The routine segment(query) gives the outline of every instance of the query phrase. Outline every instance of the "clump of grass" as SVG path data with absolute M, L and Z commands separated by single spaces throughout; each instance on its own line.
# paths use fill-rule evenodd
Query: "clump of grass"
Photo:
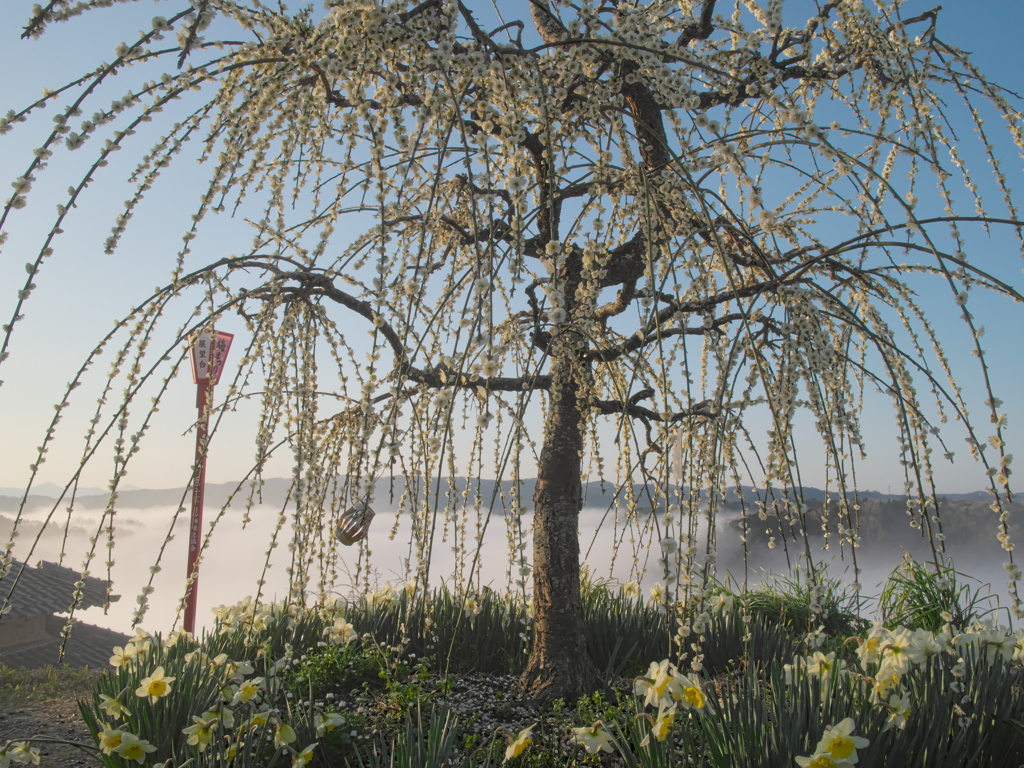
M 358 634 L 368 634 L 381 644 L 398 647 L 419 659 L 433 659 L 436 669 L 453 673 L 520 674 L 526 666 L 532 641 L 532 621 L 527 601 L 485 589 L 477 594 L 456 594 L 444 587 L 422 594 L 387 587 L 343 606 L 345 614 Z M 655 656 L 664 656 L 671 651 L 671 620 L 665 612 L 625 593 L 616 583 L 584 578 L 582 585 L 584 631 L 590 653 L 596 665 L 610 677 L 636 674 Z
M 56 699 L 84 697 L 92 691 L 102 671 L 86 667 L 73 667 L 61 665 L 50 665 L 36 669 L 14 668 L 3 665 L 0 669 L 0 711 L 33 702 L 43 702 Z
M 772 622 L 787 628 L 796 636 L 802 636 L 821 627 L 826 635 L 833 637 L 847 637 L 863 632 L 869 623 L 863 617 L 866 601 L 848 582 L 829 573 L 824 567 L 820 567 L 815 579 L 811 580 L 804 569 L 798 566 L 789 574 L 770 574 L 758 585 L 743 594 L 742 602 L 750 613 L 764 616 Z
M 432 658 L 443 671 L 500 674 L 516 674 L 524 668 L 529 654 L 531 623 L 525 601 L 500 596 L 488 588 L 478 594 L 454 593 L 445 586 L 427 593 L 421 593 L 385 588 L 343 606 L 346 617 L 358 634 L 368 634 L 381 644 L 402 648 L 404 653 L 420 658 Z
M 713 677 L 729 674 L 738 669 L 749 666 L 764 668 L 773 663 L 783 664 L 803 649 L 803 644 L 790 629 L 762 613 L 743 613 L 742 606 L 734 604 L 730 610 L 713 612 L 700 644 L 704 669 Z
M 452 753 L 455 747 L 457 721 L 445 710 L 432 707 L 425 721 L 421 707 L 417 706 L 414 717 L 412 713 L 405 714 L 404 730 L 389 739 L 385 736 L 366 750 L 356 749 L 355 762 L 348 765 L 357 765 L 361 768 L 417 768 L 429 766 L 451 766 Z
M 903 559 L 885 580 L 878 601 L 878 608 L 883 622 L 888 626 L 901 625 L 911 629 L 921 628 L 936 632 L 949 621 L 956 626 L 966 626 L 974 622 L 991 617 L 996 613 L 995 597 L 986 585 L 959 572 L 949 563 L 919 562 L 905 552 Z

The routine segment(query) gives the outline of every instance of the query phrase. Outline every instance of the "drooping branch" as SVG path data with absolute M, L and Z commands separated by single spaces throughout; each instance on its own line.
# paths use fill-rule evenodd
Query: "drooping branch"
M 663 413 L 638 405 L 640 401 L 654 396 L 655 392 L 652 388 L 646 388 L 623 400 L 592 400 L 587 404 L 595 411 L 603 415 L 612 415 L 625 416 L 641 422 L 644 426 L 649 450 L 658 451 L 657 442 L 653 437 L 653 424 L 658 423 L 669 425 L 697 418 L 712 419 L 719 417 L 719 412 L 712 408 L 713 401 L 705 399 L 681 411 Z
M 742 313 L 732 313 L 720 316 L 698 327 L 666 327 L 677 315 L 698 314 L 707 314 L 722 304 L 742 298 L 751 298 L 768 293 L 774 293 L 781 287 L 805 282 L 806 264 L 797 269 L 783 277 L 752 285 L 721 291 L 704 299 L 680 301 L 674 297 L 664 296 L 668 303 L 645 328 L 634 333 L 621 344 L 611 348 L 589 350 L 586 354 L 587 359 L 597 362 L 611 362 L 625 355 L 657 342 L 661 339 L 682 335 L 706 335 L 712 332 L 718 332 L 724 325 L 741 320 L 746 316 Z
M 406 347 L 399 334 L 367 301 L 363 301 L 336 287 L 326 274 L 307 270 L 284 271 L 262 262 L 235 260 L 229 264 L 234 269 L 257 268 L 271 272 L 283 283 L 293 281 L 293 285 L 278 283 L 243 292 L 246 299 L 295 301 L 316 296 L 326 298 L 354 312 L 373 324 L 391 347 L 395 360 L 393 375 L 400 381 L 409 381 L 435 389 L 468 389 L 499 392 L 520 392 L 550 390 L 552 378 L 548 375 L 536 374 L 515 377 L 481 376 L 454 369 L 446 363 L 440 363 L 426 368 L 414 366 L 409 360 Z
M 405 346 L 400 336 L 373 307 L 369 301 L 361 300 L 336 287 L 329 277 L 322 272 L 307 269 L 290 271 L 281 270 L 276 265 L 266 262 L 241 260 L 233 263 L 232 267 L 238 269 L 248 268 L 266 270 L 277 278 L 279 282 L 246 292 L 247 296 L 257 299 L 274 301 L 279 299 L 290 300 L 320 296 L 327 298 L 356 313 L 374 325 L 389 344 L 396 359 L 396 368 L 408 368 Z M 295 284 L 289 285 L 289 280 Z

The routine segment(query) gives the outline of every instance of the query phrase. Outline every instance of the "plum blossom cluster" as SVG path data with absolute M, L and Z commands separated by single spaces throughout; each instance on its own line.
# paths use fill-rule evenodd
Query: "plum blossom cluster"
M 1013 149 L 1024 149 L 1020 112 L 957 49 L 935 40 L 936 10 L 896 24 L 861 2 L 804 3 L 806 18 L 784 14 L 778 1 L 739 3 L 735 14 L 712 13 L 714 3 L 552 3 L 543 47 L 534 47 L 515 18 L 488 34 L 477 2 L 331 1 L 323 14 L 228 0 L 196 3 L 180 17 L 162 18 L 114 51 L 118 58 L 67 86 L 67 108 L 50 98 L 0 119 L 0 133 L 17 129 L 35 112 L 54 107 L 53 127 L 14 179 L 0 216 L 3 226 L 33 219 L 45 162 L 58 153 L 96 151 L 32 252 L 15 319 L 85 189 L 142 124 L 161 119 L 165 106 L 186 98 L 194 106 L 166 121 L 153 147 L 140 152 L 126 202 L 115 211 L 107 250 L 114 250 L 164 170 L 191 140 L 209 171 L 179 242 L 166 252 L 172 279 L 122 321 L 109 391 L 125 391 L 124 402 L 100 402 L 85 457 L 110 433 L 118 478 L 141 445 L 129 426 L 150 360 L 173 360 L 173 350 L 149 348 L 169 302 L 197 297 L 208 322 L 239 310 L 251 339 L 234 398 L 261 397 L 254 477 L 282 441 L 294 457 L 293 595 L 337 564 L 337 553 L 318 541 L 336 499 L 370 493 L 385 469 L 425 486 L 441 476 L 486 476 L 494 466 L 519 468 L 546 454 L 531 439 L 527 409 L 570 403 L 582 461 L 599 477 L 631 478 L 639 466 L 651 486 L 669 487 L 671 440 L 690 499 L 666 499 L 671 525 L 644 532 L 660 550 L 666 608 L 716 574 L 713 550 L 698 563 L 693 532 L 714 521 L 716 491 L 761 482 L 752 466 L 764 466 L 766 486 L 742 514 L 755 526 L 773 517 L 807 535 L 806 505 L 777 491 L 798 487 L 797 426 L 806 413 L 817 431 L 829 485 L 852 497 L 865 392 L 876 388 L 894 404 L 909 496 L 926 496 L 933 477 L 933 424 L 968 415 L 946 353 L 905 275 L 921 274 L 946 284 L 974 340 L 983 334 L 967 310 L 969 289 L 1019 298 L 1017 290 L 972 267 L 961 230 L 1019 216 L 984 117 L 993 107 Z M 427 577 L 435 539 L 453 542 L 459 577 L 472 582 L 473 554 L 485 528 L 481 495 L 452 491 L 437 510 L 413 491 L 399 502 L 416 520 L 404 576 Z M 191 249 L 208 218 L 229 210 L 254 222 L 252 244 L 193 273 Z M 959 101 L 990 162 L 1000 215 L 987 222 L 977 175 L 965 166 L 947 112 Z M 1003 416 L 993 407 L 991 490 L 1010 489 Z M 117 2 L 83 2 L 37 6 L 27 32 Z M 270 616 L 256 608 L 226 613 L 220 632 L 257 630 Z M 912 517 L 938 555 L 945 550 L 937 514 L 923 503 Z M 94 104 L 115 75 L 123 82 L 143 56 L 146 74 L 110 103 Z M 522 500 L 513 498 L 509 552 L 523 570 Z M 1012 553 L 1006 508 L 996 496 L 999 542 Z M 840 544 L 856 544 L 855 513 L 846 506 Z M 922 381 L 937 394 L 937 414 L 929 414 L 916 390 Z M 599 439 L 598 417 L 618 420 L 615 442 Z M 149 43 L 172 31 L 177 46 L 153 51 Z M 328 634 L 332 643 L 351 640 L 343 622 Z M 753 417 L 770 425 L 762 436 L 743 428 Z M 918 215 L 929 197 L 946 217 Z M 921 260 L 904 269 L 893 251 Z M 0 363 L 7 354 L 11 321 L 0 344 Z M 635 497 L 623 519 L 637 527 Z M 844 120 L 822 125 L 823 110 Z M 973 222 L 954 215 L 965 202 Z

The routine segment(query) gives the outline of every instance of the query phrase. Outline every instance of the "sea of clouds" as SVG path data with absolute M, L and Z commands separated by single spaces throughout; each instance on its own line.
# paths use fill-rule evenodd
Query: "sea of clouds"
M 139 595 L 151 578 L 151 568 L 159 559 L 160 571 L 152 576 L 153 591 L 141 625 L 149 631 L 167 632 L 181 624 L 179 610 L 185 583 L 188 529 L 187 510 L 172 524 L 176 508 L 170 505 L 118 510 L 110 576 L 119 599 L 106 609 L 92 608 L 76 613 L 79 620 L 130 634 Z M 228 508 L 218 520 L 202 560 L 197 603 L 197 627 L 212 627 L 217 606 L 233 604 L 257 593 L 262 578 L 262 600 L 282 599 L 288 594 L 291 526 L 288 516 L 267 561 L 268 544 L 280 523 L 281 508 L 265 505 L 251 508 L 249 522 L 243 526 L 243 510 Z M 636 526 L 615 525 L 614 516 L 603 509 L 587 509 L 580 516 L 581 552 L 593 577 L 625 582 L 636 577 L 636 568 L 644 569 L 639 585 L 645 592 L 664 579 L 658 544 L 651 546 L 650 518 Z M 330 591 L 340 597 L 353 597 L 366 587 L 366 580 L 353 584 L 357 566 L 370 571 L 370 588 L 403 584 L 410 555 L 411 516 L 379 512 L 363 545 L 340 547 L 337 565 L 324 579 Z M 79 569 L 101 518 L 98 511 L 86 510 L 74 514 L 66 541 L 62 524 L 51 523 L 36 540 L 45 511 L 26 513 L 13 555 L 34 564 L 40 560 L 57 561 L 64 549 L 63 564 Z M 717 565 L 720 578 L 752 584 L 790 570 L 782 547 L 750 553 L 745 573 L 743 554 L 725 516 L 719 519 Z M 499 590 L 518 589 L 519 562 L 510 563 L 507 523 L 496 515 L 488 524 L 476 562 L 473 584 Z M 1003 607 L 1008 604 L 1001 553 L 993 542 L 991 550 L 975 546 L 960 552 L 952 545 L 957 568 L 972 578 L 967 583 L 991 592 Z M 899 563 L 903 549 L 877 546 L 857 554 L 866 614 L 886 574 Z M 453 583 L 458 564 L 453 549 L 455 528 L 435 530 L 430 584 Z M 852 582 L 853 569 L 847 553 L 816 553 L 816 557 L 830 562 L 830 573 Z M 106 533 L 99 537 L 90 575 L 107 578 Z M 475 545 L 463 560 L 463 577 L 476 555 Z M 206 511 L 206 531 L 219 510 Z M 313 572 L 312 592 L 321 574 Z M 528 540 L 525 557 L 532 559 Z M 926 551 L 913 553 L 924 560 Z M 528 530 L 531 517 L 523 518 Z M 1000 620 L 1009 621 L 1004 610 Z

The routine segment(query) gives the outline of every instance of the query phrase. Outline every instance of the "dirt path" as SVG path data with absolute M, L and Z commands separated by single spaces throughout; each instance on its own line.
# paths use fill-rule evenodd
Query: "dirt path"
M 9 740 L 20 740 L 32 737 L 42 737 L 77 742 L 90 745 L 94 743 L 79 713 L 77 702 L 73 697 L 52 699 L 45 701 L 33 701 L 13 705 L 0 713 L 0 745 Z M 41 768 L 81 768 L 98 764 L 92 753 L 67 744 L 41 742 L 34 745 L 41 753 Z

